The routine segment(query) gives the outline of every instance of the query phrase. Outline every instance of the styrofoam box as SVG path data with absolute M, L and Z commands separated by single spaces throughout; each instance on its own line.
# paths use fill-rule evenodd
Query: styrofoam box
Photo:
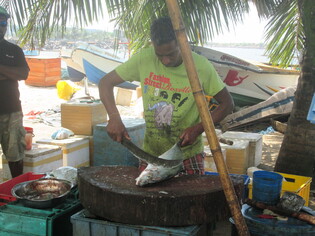
M 202 134 L 202 140 L 204 145 L 209 145 L 208 142 L 208 138 L 207 140 L 206 134 L 204 131 Z M 215 129 L 216 134 L 218 138 L 221 137 L 222 133 L 222 131 L 218 129 Z
M 215 164 L 213 156 L 211 150 L 209 146 L 204 146 L 205 157 L 204 162 L 204 167 L 205 171 L 216 172 L 217 172 L 216 164 Z M 226 160 L 226 151 L 225 149 L 221 149 L 223 156 L 225 162 Z
M 119 88 L 118 87 L 116 96 L 115 101 L 117 105 L 128 106 L 130 106 L 132 97 L 133 95 L 133 90 L 121 88 Z
M 89 154 L 90 166 L 93 166 L 94 164 L 94 141 L 93 136 L 79 135 L 75 135 L 75 137 L 80 138 L 89 138 Z
M 262 138 L 263 134 L 253 133 L 241 132 L 233 131 L 229 131 L 222 134 L 222 138 L 234 140 L 245 140 L 249 141 L 249 167 L 253 166 L 257 166 L 260 164 L 262 157 L 262 145 L 263 147 Z
M 229 173 L 236 174 L 246 174 L 247 168 L 249 167 L 248 165 L 249 145 L 249 141 L 243 140 L 233 140 L 233 145 L 221 144 L 221 148 L 226 149 L 226 164 L 229 171 Z
M 84 166 L 89 166 L 90 161 L 89 158 L 90 153 L 89 152 L 89 137 L 78 137 L 74 136 L 66 139 L 61 140 L 47 139 L 42 139 L 35 142 L 37 143 L 55 145 L 61 147 L 63 155 L 63 162 L 62 166 L 71 166 L 77 168 Z
M 39 144 L 33 144 L 31 150 L 25 150 L 25 157 L 23 163 L 23 173 L 32 172 L 37 173 L 41 173 L 50 172 L 62 166 L 63 164 L 63 157 L 61 147 L 53 145 Z M 3 181 L 7 180 L 12 179 L 7 160 L 2 156 L 3 176 Z
M 93 127 L 97 124 L 102 123 L 107 121 L 107 113 L 103 104 L 99 102 L 85 103 L 83 101 L 79 102 L 70 102 L 61 104 L 61 126 L 69 129 L 75 133 L 73 134 L 80 135 L 93 135 Z

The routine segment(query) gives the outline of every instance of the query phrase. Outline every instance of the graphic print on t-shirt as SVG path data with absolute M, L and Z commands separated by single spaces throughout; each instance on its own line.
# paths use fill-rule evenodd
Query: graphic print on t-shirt
M 149 99 L 147 111 L 154 112 L 152 115 L 154 118 L 154 126 L 159 129 L 164 129 L 170 131 L 171 126 L 174 116 L 174 112 L 176 112 L 177 108 L 181 106 L 187 101 L 188 97 L 181 95 L 184 93 L 190 93 L 191 91 L 190 87 L 184 85 L 183 88 L 177 88 L 173 86 L 170 79 L 160 75 L 156 75 L 151 72 L 148 78 L 145 79 L 144 86 L 144 93 L 147 93 Z

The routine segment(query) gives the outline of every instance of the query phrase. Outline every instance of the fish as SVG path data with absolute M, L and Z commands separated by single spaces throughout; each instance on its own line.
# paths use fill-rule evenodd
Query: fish
M 173 145 L 174 146 L 158 157 L 149 154 L 139 148 L 135 145 L 129 140 L 123 138 L 122 144 L 127 147 L 130 152 L 139 159 L 144 161 L 148 163 L 147 167 L 141 173 L 136 179 L 136 185 L 141 187 L 152 184 L 160 182 L 173 177 L 177 175 L 178 173 L 182 171 L 183 167 L 182 160 L 183 162 L 183 153 L 180 146 L 180 142 Z
M 160 182 L 171 178 L 177 175 L 183 169 L 182 164 L 172 167 L 165 167 L 159 166 L 152 164 L 148 164 L 147 166 L 135 180 L 136 180 L 136 185 L 141 187 L 152 184 Z

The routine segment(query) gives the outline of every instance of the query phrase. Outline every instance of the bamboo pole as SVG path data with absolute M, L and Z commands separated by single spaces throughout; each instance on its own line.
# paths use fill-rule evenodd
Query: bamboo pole
M 224 192 L 239 235 L 244 236 L 248 236 L 250 235 L 245 221 L 241 212 L 240 206 L 231 180 L 224 161 L 222 152 L 215 130 L 212 118 L 208 109 L 203 91 L 201 87 L 192 56 L 191 50 L 186 36 L 185 29 L 180 12 L 177 0 L 166 0 L 168 9 L 180 48 L 182 56 L 193 93 L 200 115 L 205 132 L 217 167 Z

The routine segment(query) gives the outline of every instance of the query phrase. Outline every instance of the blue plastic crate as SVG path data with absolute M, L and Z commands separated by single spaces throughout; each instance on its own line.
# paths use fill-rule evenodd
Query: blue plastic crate
M 243 199 L 244 201 L 247 197 L 248 199 L 249 190 L 248 186 L 250 182 L 250 177 L 246 175 L 234 174 L 230 174 L 230 176 L 242 176 L 244 180 L 244 188 Z M 218 176 L 219 174 L 216 172 L 205 172 L 205 175 L 214 175 Z
M 120 236 L 187 236 L 212 235 L 211 233 L 213 227 L 204 225 L 198 225 L 183 227 L 162 227 L 152 226 L 132 225 L 119 223 L 97 219 L 87 218 L 89 217 L 84 216 L 89 213 L 84 209 L 83 210 L 71 216 L 71 222 L 73 226 L 73 235 L 78 236 L 97 236 L 101 235 Z M 206 232 L 210 230 L 211 228 L 211 232 Z

